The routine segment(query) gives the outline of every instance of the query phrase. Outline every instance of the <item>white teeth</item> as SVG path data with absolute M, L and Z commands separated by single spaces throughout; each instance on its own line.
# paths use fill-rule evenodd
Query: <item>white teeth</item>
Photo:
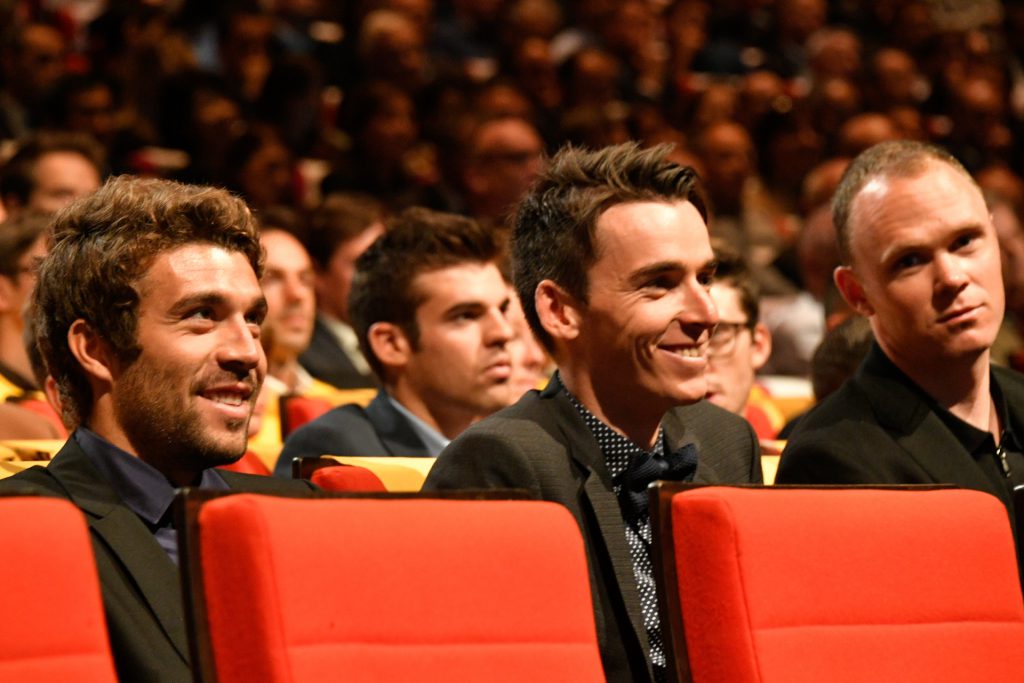
M 243 401 L 242 397 L 235 393 L 225 393 L 219 394 L 208 394 L 207 398 L 214 402 L 222 403 L 233 406 L 237 406 L 242 405 Z
M 676 354 L 685 357 L 689 357 L 696 358 L 702 356 L 701 350 L 697 347 L 687 347 L 674 349 L 671 351 Z

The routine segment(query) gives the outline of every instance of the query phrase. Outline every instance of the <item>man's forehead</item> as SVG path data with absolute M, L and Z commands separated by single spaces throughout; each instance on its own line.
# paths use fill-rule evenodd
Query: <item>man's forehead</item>
M 299 270 L 309 269 L 313 266 L 308 253 L 299 240 L 288 232 L 283 230 L 274 229 L 264 231 L 261 236 L 261 242 L 266 254 L 266 265 L 267 269 L 276 268 L 287 268 Z
M 169 295 L 183 291 L 219 288 L 241 292 L 244 288 L 259 289 L 255 271 L 244 253 L 209 243 L 191 243 L 158 252 L 138 281 L 138 289 L 143 296 L 160 292 Z
M 464 262 L 417 273 L 411 281 L 410 286 L 420 306 L 429 303 L 451 307 L 463 302 L 483 301 L 490 298 L 507 296 L 507 286 L 497 266 L 492 262 Z M 492 285 L 491 289 L 485 290 L 481 285 Z

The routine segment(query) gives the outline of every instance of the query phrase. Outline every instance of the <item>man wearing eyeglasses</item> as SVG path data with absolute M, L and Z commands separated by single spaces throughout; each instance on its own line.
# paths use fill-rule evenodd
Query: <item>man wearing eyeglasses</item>
M 631 143 L 592 152 L 568 147 L 556 155 L 519 206 L 513 234 L 514 282 L 528 322 L 559 368 L 543 392 L 529 391 L 514 405 L 471 425 L 441 453 L 426 482 L 425 489 L 525 488 L 537 498 L 563 504 L 579 523 L 588 555 L 598 639 L 607 680 L 631 683 L 664 679 L 666 664 L 651 557 L 653 531 L 647 507 L 647 486 L 655 478 L 712 483 L 762 481 L 756 436 L 742 419 L 703 400 L 706 393 L 707 346 L 718 315 L 708 291 L 714 281 L 715 261 L 708 234 L 704 196 L 694 170 L 668 161 L 669 146 L 643 150 Z
M 765 390 L 756 383 L 756 374 L 767 361 L 772 349 L 770 330 L 758 319 L 759 289 L 742 256 L 722 243 L 714 245 L 717 264 L 716 279 L 709 292 L 719 314 L 719 321 L 710 339 L 708 350 L 708 366 L 705 376 L 708 385 L 707 398 L 710 402 L 744 417 L 752 425 L 760 439 L 774 439 L 784 424 L 784 417 Z

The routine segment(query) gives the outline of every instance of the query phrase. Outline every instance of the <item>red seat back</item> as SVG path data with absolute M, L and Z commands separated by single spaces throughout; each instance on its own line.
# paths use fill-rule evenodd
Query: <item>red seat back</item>
M 337 466 L 323 467 L 314 471 L 311 477 L 311 481 L 325 490 L 344 492 L 383 492 L 387 490 L 380 478 L 370 470 L 363 467 L 337 464 Z
M 568 511 L 555 504 L 533 501 L 406 499 L 288 499 L 239 494 L 204 502 L 198 513 L 198 544 L 212 652 L 219 683 L 406 680 L 427 681 L 603 681 L 581 533 Z
M 254 452 L 247 450 L 239 460 L 231 464 L 219 466 L 218 469 L 222 469 L 234 472 L 267 476 L 271 475 L 270 471 L 267 467 Z
M 328 412 L 333 406 L 328 399 L 296 395 L 285 395 L 280 397 L 280 413 L 281 439 L 283 440 L 296 429 Z
M 1024 609 L 1006 508 L 993 496 L 974 491 L 952 489 L 928 491 L 837 490 L 706 487 L 677 494 L 670 501 L 679 596 L 693 681 L 750 683 L 841 681 L 1020 681 L 1024 674 Z
M 65 683 L 69 681 L 117 681 L 110 651 L 98 577 L 87 527 L 80 511 L 67 501 L 32 497 L 1 497 L 0 502 L 0 523 L 3 539 L 0 543 L 0 566 L 4 566 L 8 581 L 0 606 L 0 680 L 24 683 Z

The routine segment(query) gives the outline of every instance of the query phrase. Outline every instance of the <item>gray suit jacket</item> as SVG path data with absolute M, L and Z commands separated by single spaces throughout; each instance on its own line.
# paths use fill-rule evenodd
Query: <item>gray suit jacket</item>
M 74 440 L 70 438 L 47 468 L 33 467 L 0 482 L 0 490 L 20 491 L 26 488 L 69 500 L 82 510 L 88 524 L 100 581 L 108 631 L 118 676 L 121 681 L 145 681 L 149 683 L 184 683 L 192 680 L 179 571 L 143 521 L 120 500 L 110 486 L 100 475 Z M 222 476 L 231 489 L 260 493 L 301 495 L 313 490 L 309 482 L 283 482 L 272 478 L 221 471 Z
M 372 374 L 364 375 L 355 366 L 337 340 L 318 315 L 315 322 L 314 331 L 309 345 L 299 358 L 300 364 L 315 378 L 342 389 L 359 388 L 367 388 L 376 386 L 376 379 Z
M 430 457 L 427 447 L 413 429 L 407 418 L 395 409 L 384 392 L 380 391 L 374 399 L 365 409 L 356 404 L 349 404 L 335 408 L 297 429 L 287 437 L 274 470 L 275 476 L 291 478 L 291 463 L 294 458 L 330 455 L 372 457 L 385 456 Z
M 581 529 L 588 558 L 598 638 L 608 681 L 646 681 L 653 676 L 647 653 L 649 648 L 622 515 L 599 444 L 556 380 L 542 392 L 530 391 L 516 404 L 470 427 L 444 450 L 427 478 L 424 490 L 471 488 L 526 488 L 537 498 L 564 504 L 575 517 Z M 749 425 L 742 419 L 706 402 L 671 410 L 662 421 L 669 449 L 676 449 L 691 441 L 697 446 L 700 458 L 694 481 L 742 483 L 762 481 L 757 439 Z

